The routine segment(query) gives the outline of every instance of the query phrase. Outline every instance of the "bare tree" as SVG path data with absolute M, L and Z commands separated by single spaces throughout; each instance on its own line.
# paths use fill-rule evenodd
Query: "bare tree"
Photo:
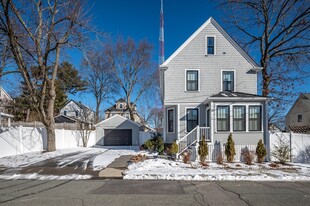
M 104 53 L 104 48 L 101 42 L 97 42 L 97 46 L 91 47 L 84 55 L 84 59 L 82 62 L 85 77 L 88 83 L 88 92 L 92 94 L 95 98 L 96 102 L 95 119 L 95 123 L 99 122 L 100 110 L 102 103 L 106 100 L 111 97 L 111 95 L 117 93 L 117 81 L 115 75 L 113 71 L 109 66 L 109 62 L 106 55 Z
M 84 107 L 81 111 L 80 109 L 80 114 L 79 118 L 80 122 L 78 124 L 78 138 L 82 140 L 82 143 L 83 147 L 87 147 L 88 142 L 91 134 L 94 130 L 94 126 L 92 121 L 91 121 L 93 118 L 93 111 L 87 107 Z
M 262 70 L 261 82 L 262 88 L 262 95 L 272 97 L 277 101 L 273 101 L 277 110 L 291 100 L 289 97 L 296 92 L 296 88 L 310 73 L 305 70 L 309 69 L 310 37 L 309 38 L 310 18 L 310 5 L 308 0 L 222 0 L 220 6 L 228 12 L 224 20 L 235 29 L 237 39 L 245 48 L 250 50 L 258 60 Z
M 83 30 L 87 23 L 86 13 L 85 8 L 87 8 L 86 1 L 78 0 L 53 0 L 43 1 L 39 0 L 35 1 L 31 0 L 18 1 L 6 0 L 0 0 L 0 31 L 4 42 L 7 41 L 9 46 L 9 51 L 14 60 L 16 71 L 9 68 L 5 72 L 3 69 L 1 75 L 17 72 L 21 74 L 31 97 L 31 102 L 36 110 L 37 110 L 41 120 L 47 129 L 47 151 L 55 151 L 55 133 L 53 113 L 56 94 L 55 89 L 55 80 L 57 75 L 60 57 L 64 49 L 78 44 L 84 39 Z M 38 84 L 30 68 L 35 66 L 39 68 L 42 74 L 42 78 Z
M 125 98 L 130 115 L 130 119 L 134 121 L 134 106 L 141 97 L 146 94 L 148 90 L 150 90 L 156 81 L 157 76 L 155 64 L 152 63 L 151 57 L 151 53 L 153 48 L 151 44 L 146 41 L 141 41 L 137 44 L 133 39 L 129 38 L 125 42 L 122 38 L 118 38 L 116 43 L 111 43 L 106 45 L 105 54 L 109 61 L 109 65 L 115 73 L 115 75 L 122 92 L 125 94 Z

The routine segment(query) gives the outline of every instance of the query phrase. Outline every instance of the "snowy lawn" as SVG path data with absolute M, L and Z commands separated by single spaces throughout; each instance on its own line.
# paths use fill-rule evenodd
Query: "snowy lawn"
M 207 181 L 216 181 L 220 180 L 235 181 L 310 181 L 310 164 L 292 164 L 289 166 L 279 166 L 277 169 L 269 166 L 270 163 L 247 165 L 240 163 L 235 163 L 220 165 L 213 163 L 208 163 L 209 166 L 203 167 L 197 163 L 188 164 L 162 159 L 150 159 L 145 161 L 129 165 L 128 169 L 125 173 L 124 179 L 152 179 L 175 180 Z

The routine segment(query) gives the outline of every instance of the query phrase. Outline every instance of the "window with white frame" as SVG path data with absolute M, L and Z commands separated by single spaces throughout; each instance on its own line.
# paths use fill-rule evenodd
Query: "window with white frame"
M 233 92 L 234 90 L 234 71 L 223 71 L 222 76 L 222 90 L 224 91 L 228 91 Z
M 229 106 L 218 106 L 217 109 L 217 131 L 230 131 L 230 125 L 229 110 Z
M 186 113 L 187 113 L 186 117 L 187 123 L 187 132 L 189 132 L 195 128 L 198 124 L 198 109 L 196 108 L 192 109 L 187 109 Z
M 233 130 L 236 131 L 245 131 L 246 129 L 246 123 L 245 110 L 246 110 L 245 106 L 233 106 Z
M 211 55 L 210 54 L 214 55 L 215 53 L 215 38 L 211 36 L 208 36 L 207 39 L 207 46 L 206 44 L 207 48 L 207 55 Z
M 198 91 L 198 70 L 187 70 L 186 73 L 186 90 L 189 91 Z
M 260 131 L 262 130 L 261 119 L 261 106 L 249 106 L 249 131 Z
M 170 133 L 174 132 L 174 110 L 172 109 L 168 109 L 167 111 L 168 115 L 166 116 L 168 116 L 167 120 L 168 120 L 167 122 L 168 132 L 172 132 Z

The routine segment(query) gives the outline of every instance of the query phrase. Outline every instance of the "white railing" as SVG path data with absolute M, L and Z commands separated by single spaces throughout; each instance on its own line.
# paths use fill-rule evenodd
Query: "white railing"
M 210 142 L 211 140 L 211 135 L 210 128 L 208 127 L 201 127 L 197 126 L 186 135 L 182 138 L 177 141 L 179 152 L 177 153 L 177 157 L 178 157 L 187 149 L 191 146 L 200 141 L 203 137 L 205 138 L 207 142 Z

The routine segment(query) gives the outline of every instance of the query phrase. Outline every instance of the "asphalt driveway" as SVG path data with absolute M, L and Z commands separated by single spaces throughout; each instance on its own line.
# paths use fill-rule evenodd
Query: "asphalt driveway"
M 80 175 L 90 175 L 94 178 L 98 178 L 101 167 L 109 167 L 110 163 L 112 166 L 121 167 L 125 168 L 127 165 L 120 162 L 118 157 L 124 154 L 129 160 L 132 155 L 126 155 L 128 150 L 128 154 L 130 154 L 131 150 L 120 149 L 116 148 L 106 148 L 100 149 L 99 148 L 86 150 L 76 151 L 64 154 L 63 155 L 50 158 L 31 164 L 25 166 L 9 168 L 2 167 L 0 171 L 0 175 L 4 175 L 8 176 L 16 174 L 31 174 L 35 173 L 39 175 L 56 176 L 73 175 L 71 174 Z M 98 168 L 94 168 L 94 162 L 96 158 L 96 165 L 102 166 Z M 100 165 L 100 162 L 103 162 L 103 165 Z M 118 166 L 121 164 L 123 166 Z

